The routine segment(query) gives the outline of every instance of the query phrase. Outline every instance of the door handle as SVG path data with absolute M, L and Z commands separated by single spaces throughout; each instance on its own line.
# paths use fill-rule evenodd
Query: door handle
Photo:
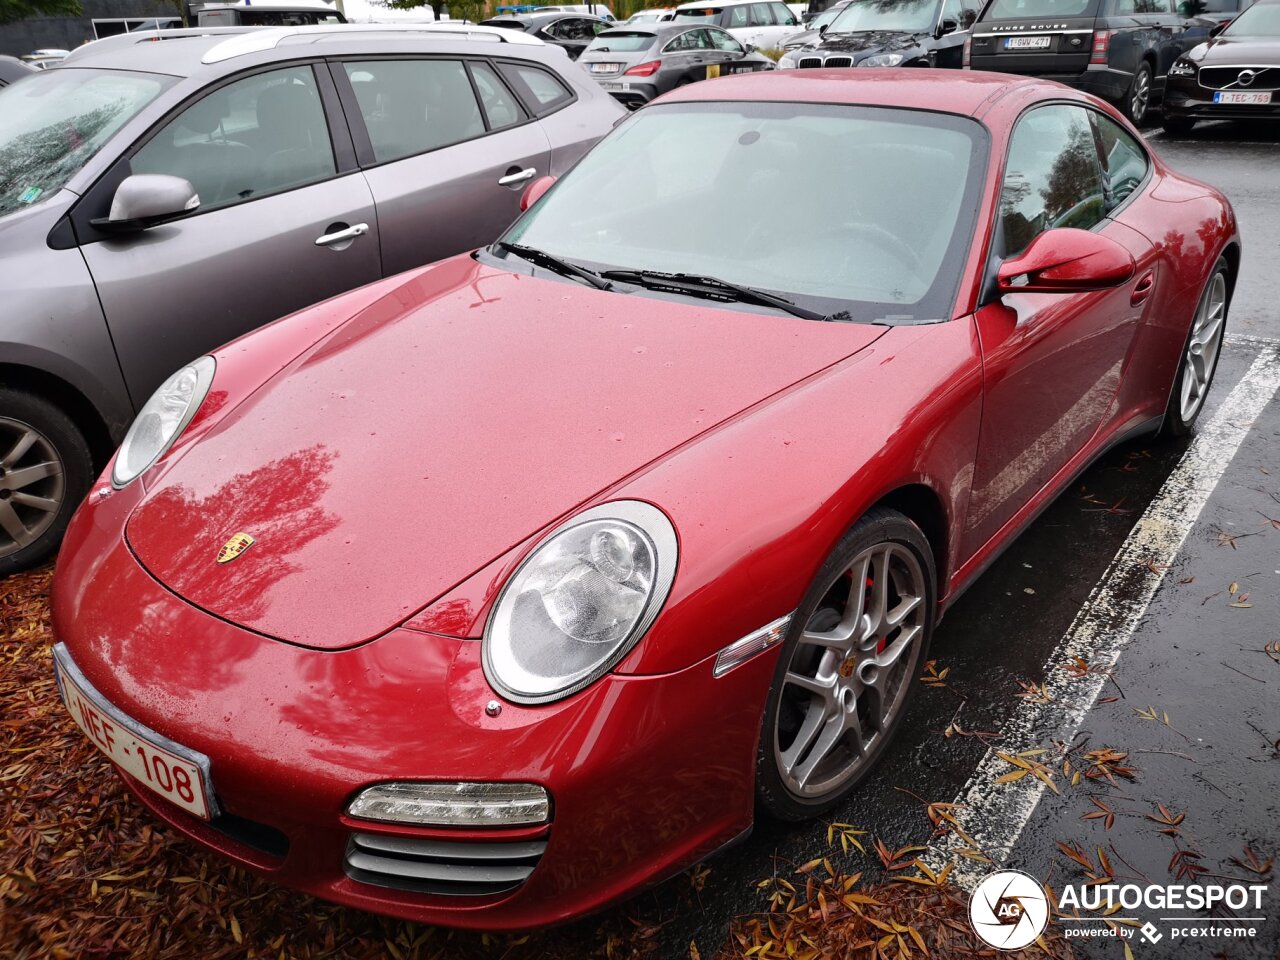
M 1131 305 L 1136 307 L 1146 301 L 1154 289 L 1154 271 L 1149 271 L 1140 278 L 1135 286 L 1131 295 Z
M 505 175 L 497 180 L 498 185 L 509 186 L 523 182 L 532 179 L 537 173 L 536 168 L 530 167 Z
M 327 247 L 351 241 L 368 233 L 369 228 L 367 223 L 359 223 L 348 227 L 338 224 L 334 224 L 329 227 L 331 231 L 321 236 L 314 241 L 316 246 Z M 334 226 L 340 229 L 334 230 Z

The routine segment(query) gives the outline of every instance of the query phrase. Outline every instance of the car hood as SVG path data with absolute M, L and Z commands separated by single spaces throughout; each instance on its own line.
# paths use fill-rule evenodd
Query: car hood
M 417 272 L 306 351 L 196 440 L 165 462 L 127 524 L 127 541 L 143 565 L 170 589 L 208 612 L 268 636 L 315 648 L 349 647 L 383 633 L 491 561 L 633 472 L 764 399 L 871 344 L 886 328 L 810 321 L 589 289 L 578 284 L 504 272 L 462 257 Z M 243 532 L 255 541 L 232 561 L 217 563 L 221 547 Z M 252 337 L 228 348 L 223 364 L 252 347 Z M 726 463 L 726 496 L 732 488 L 731 470 L 750 467 Z
M 907 32 L 881 31 L 833 34 L 829 31 L 815 42 L 787 51 L 793 53 L 815 52 L 828 53 L 864 53 L 870 55 L 883 52 L 898 52 L 918 47 L 921 42 L 921 34 Z
M 1200 66 L 1231 65 L 1243 65 L 1254 66 L 1271 65 L 1280 66 L 1280 40 L 1273 38 L 1255 38 L 1245 37 L 1235 38 L 1228 36 L 1214 39 L 1192 51 L 1190 55 Z

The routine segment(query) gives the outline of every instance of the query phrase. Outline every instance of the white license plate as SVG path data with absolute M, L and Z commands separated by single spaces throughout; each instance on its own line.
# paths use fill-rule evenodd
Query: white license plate
M 588 65 L 589 72 L 593 74 L 611 74 L 619 71 L 621 64 L 615 63 L 605 63 L 593 62 Z
M 1214 102 L 1225 104 L 1251 104 L 1256 105 L 1272 103 L 1272 91 L 1257 92 L 1219 91 L 1214 93 Z
M 628 91 L 630 87 L 629 83 L 625 82 L 600 82 L 598 86 L 607 91 Z
M 208 779 L 208 758 L 178 745 L 131 719 L 109 703 L 80 675 L 62 644 L 54 650 L 55 670 L 62 699 L 75 722 L 97 747 L 115 764 L 161 797 L 202 819 L 211 819 L 212 791 Z
M 1010 37 L 1005 39 L 1004 47 L 1008 50 L 1049 49 L 1051 42 L 1051 36 L 1033 36 L 1031 37 Z

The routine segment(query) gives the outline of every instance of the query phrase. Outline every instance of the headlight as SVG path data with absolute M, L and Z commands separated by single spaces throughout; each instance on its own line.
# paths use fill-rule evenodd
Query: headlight
M 776 62 L 776 69 L 796 69 L 796 61 L 788 59 L 785 55 Z
M 892 67 L 901 64 L 905 58 L 905 55 L 900 53 L 887 53 L 873 56 L 860 61 L 859 66 L 864 67 Z
M 489 683 L 503 696 L 517 703 L 536 704 L 562 698 L 587 686 L 614 666 L 649 629 L 666 599 L 675 573 L 678 549 L 674 528 L 661 510 L 640 501 L 618 501 L 590 509 L 561 525 L 523 561 L 505 586 L 488 621 L 483 641 L 483 667 Z
M 1190 61 L 1184 58 L 1175 61 L 1168 71 L 1168 76 L 1183 77 L 1195 76 L 1196 72 L 1196 66 Z
M 112 483 L 117 488 L 125 486 L 144 472 L 164 454 L 189 423 L 205 398 L 213 378 L 216 364 L 212 356 L 205 356 L 175 373 L 152 395 L 133 421 L 116 456 L 112 472 Z

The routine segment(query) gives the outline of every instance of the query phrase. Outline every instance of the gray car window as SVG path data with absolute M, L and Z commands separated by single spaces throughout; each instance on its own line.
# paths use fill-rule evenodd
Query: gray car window
M 149 140 L 131 159 L 132 173 L 170 174 L 190 180 L 200 197 L 202 210 L 256 198 L 334 176 L 336 169 L 328 128 L 312 69 L 308 66 L 257 74 L 219 88 L 187 108 Z
M 502 82 L 493 69 L 488 64 L 472 63 L 471 70 L 491 129 L 499 129 L 518 123 L 523 117 L 522 111 L 514 97 Z
M 514 80 L 518 87 L 522 85 L 527 94 L 534 102 L 537 112 L 541 115 L 570 100 L 572 95 L 560 80 L 547 71 L 531 65 L 506 63 L 502 66 L 503 72 Z
M 690 30 L 680 34 L 671 40 L 664 49 L 663 53 L 678 53 L 709 49 L 711 48 L 711 39 L 707 30 L 699 28 Z
M 103 145 L 122 126 L 173 82 L 172 78 L 151 74 L 133 74 L 119 70 L 62 69 L 33 75 L 0 91 L 0 216 L 54 195 Z
M 739 53 L 743 53 L 743 47 L 730 35 L 722 30 L 716 29 L 709 29 L 704 31 L 709 35 L 711 42 L 716 49 L 726 52 Z
M 1052 105 L 1033 109 L 1020 118 L 1011 139 L 1000 204 L 1007 256 L 1022 252 L 1040 232 L 1059 227 L 1090 229 L 1103 219 L 1105 212 L 1102 178 L 1097 149 L 1086 108 L 1067 105 Z
M 343 63 L 358 99 L 377 163 L 382 163 L 430 151 L 482 135 L 485 129 L 479 106 L 461 60 L 385 60 Z

